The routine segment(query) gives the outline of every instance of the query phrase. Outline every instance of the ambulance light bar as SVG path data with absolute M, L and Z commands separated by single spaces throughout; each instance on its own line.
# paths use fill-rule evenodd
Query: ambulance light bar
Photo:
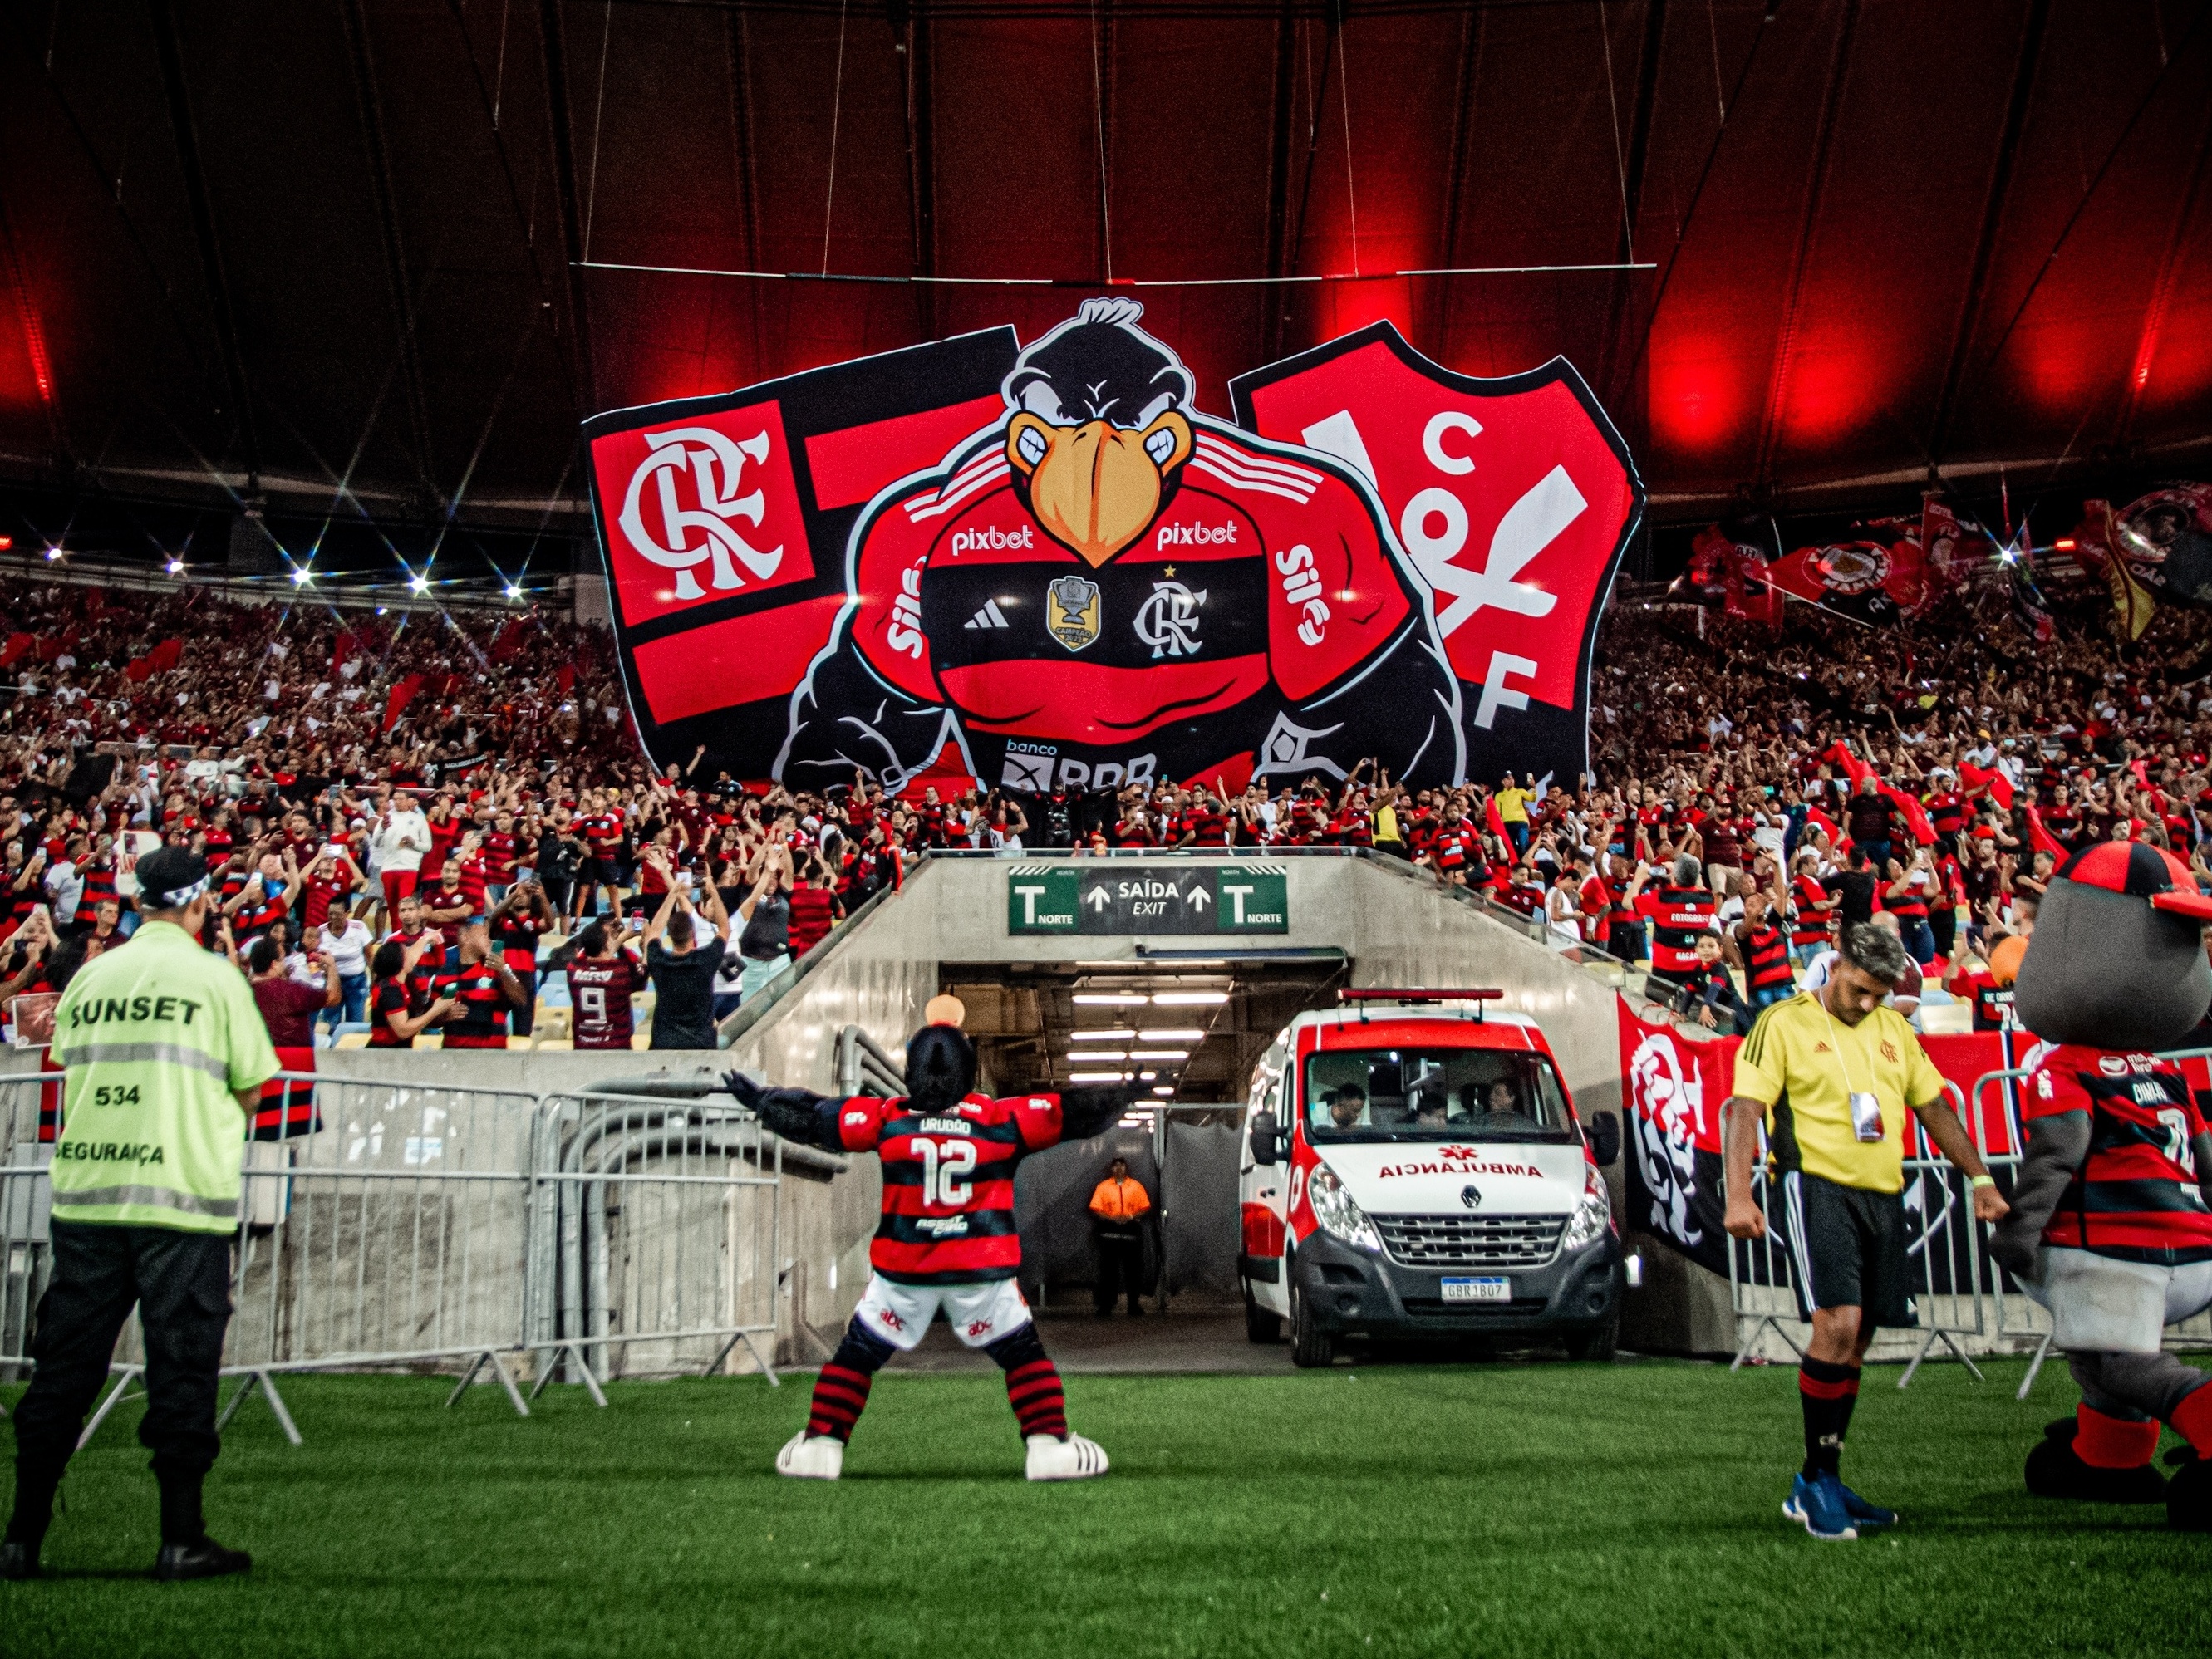
M 1414 1003 L 1501 1000 L 1506 994 L 1498 988 L 1343 988 L 1338 994 L 1342 1002 L 1376 1002 Z

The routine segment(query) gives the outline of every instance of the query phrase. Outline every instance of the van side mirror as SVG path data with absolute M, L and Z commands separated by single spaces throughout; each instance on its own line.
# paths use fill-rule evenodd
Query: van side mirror
M 1272 1167 L 1278 1164 L 1279 1156 L 1280 1133 L 1276 1115 L 1272 1109 L 1261 1109 L 1252 1112 L 1249 1127 L 1249 1145 L 1255 1165 Z
M 1588 1135 L 1593 1156 L 1599 1167 L 1608 1167 L 1614 1164 L 1621 1152 L 1621 1131 L 1619 1118 L 1610 1111 L 1595 1113 L 1589 1126 Z

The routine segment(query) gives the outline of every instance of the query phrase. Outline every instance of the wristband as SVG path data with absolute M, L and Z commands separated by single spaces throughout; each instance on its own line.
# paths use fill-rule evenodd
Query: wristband
M 1994 1187 L 1996 1183 L 1993 1176 L 1984 1173 L 1970 1178 L 1970 1190 L 1987 1187 Z

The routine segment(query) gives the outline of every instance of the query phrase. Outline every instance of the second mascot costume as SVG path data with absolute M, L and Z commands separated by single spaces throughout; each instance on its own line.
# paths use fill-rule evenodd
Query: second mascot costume
M 2212 1305 L 2212 1218 L 2201 1183 L 2212 1177 L 2212 1138 L 2179 1065 L 2154 1059 L 2154 1051 L 2183 1047 L 2212 1005 L 2212 977 L 2202 932 L 2212 908 L 2188 869 L 2169 854 L 2143 842 L 2111 842 L 2093 846 L 2070 858 L 2051 884 L 2016 981 L 2015 1012 L 2037 1038 L 2020 1091 L 2027 1141 L 2009 1213 L 1994 1232 L 1992 1253 L 2053 1316 L 2054 1338 L 2083 1395 L 2075 1419 L 2053 1424 L 2027 1461 L 2027 1485 L 2039 1496 L 2165 1504 L 2173 1528 L 2212 1531 L 2212 1377 L 2161 1350 L 2163 1328 Z M 2154 1465 L 2163 1423 L 2187 1439 L 2181 1468 L 2169 1483 Z

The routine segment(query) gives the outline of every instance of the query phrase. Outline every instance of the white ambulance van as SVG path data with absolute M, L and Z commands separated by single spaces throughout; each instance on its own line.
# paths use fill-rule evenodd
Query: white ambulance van
M 1625 1279 L 1622 1250 L 1601 1168 L 1620 1155 L 1619 1121 L 1600 1113 L 1584 1132 L 1541 1031 L 1530 1018 L 1488 1009 L 1496 990 L 1348 990 L 1340 1007 L 1301 1014 L 1260 1059 L 1249 1085 L 1240 1188 L 1243 1279 L 1249 1335 L 1255 1343 L 1278 1340 L 1287 1322 L 1296 1364 L 1328 1365 L 1341 1337 L 1558 1336 L 1575 1359 L 1610 1358 L 1615 1348 Z

